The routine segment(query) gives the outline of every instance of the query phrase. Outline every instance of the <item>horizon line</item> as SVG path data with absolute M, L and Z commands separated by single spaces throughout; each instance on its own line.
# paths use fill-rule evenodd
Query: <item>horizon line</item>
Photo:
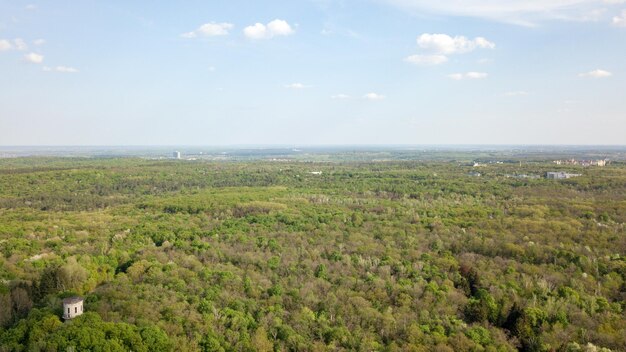
M 492 147 L 590 147 L 626 147 L 626 144 L 560 144 L 538 143 L 529 143 L 525 144 L 519 143 L 503 144 L 505 143 L 481 143 L 483 144 L 463 143 L 450 144 L 446 143 L 408 144 L 365 143 L 359 144 L 288 144 L 284 143 L 278 144 L 250 143 L 252 144 L 223 144 L 219 145 L 199 144 L 96 144 L 92 145 L 88 144 L 49 145 L 43 144 L 39 145 L 35 144 L 23 145 L 0 145 L 0 148 L 112 148 L 199 148 L 285 148 L 327 147 Z

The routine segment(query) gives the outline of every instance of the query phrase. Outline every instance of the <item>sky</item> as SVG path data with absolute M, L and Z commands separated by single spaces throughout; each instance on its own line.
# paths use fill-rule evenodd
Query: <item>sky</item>
M 626 145 L 626 0 L 366 0 L 92 1 L 36 1 L 0 0 L 0 145 L 192 145 L 215 146 L 242 145 L 469 144 Z

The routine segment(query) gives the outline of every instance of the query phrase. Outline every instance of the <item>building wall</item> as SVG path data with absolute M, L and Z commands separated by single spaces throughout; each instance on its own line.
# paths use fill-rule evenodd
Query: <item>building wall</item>
M 64 313 L 63 318 L 66 319 L 71 319 L 75 317 L 79 316 L 83 314 L 83 301 L 81 301 L 76 303 L 70 304 L 66 304 L 64 303 L 63 307 Z

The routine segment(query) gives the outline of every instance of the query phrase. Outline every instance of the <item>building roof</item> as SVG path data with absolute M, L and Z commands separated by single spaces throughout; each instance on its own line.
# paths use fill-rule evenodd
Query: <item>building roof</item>
M 83 301 L 83 299 L 82 297 L 74 296 L 75 297 L 71 297 L 65 298 L 63 300 L 63 304 L 75 304 Z

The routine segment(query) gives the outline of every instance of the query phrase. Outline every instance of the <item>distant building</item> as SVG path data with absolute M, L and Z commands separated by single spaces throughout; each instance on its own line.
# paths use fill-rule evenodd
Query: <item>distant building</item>
M 581 176 L 581 174 L 572 174 L 564 172 L 547 172 L 546 177 L 548 179 L 568 179 L 574 177 Z
M 611 162 L 607 159 L 589 160 L 584 160 L 569 159 L 565 160 L 556 160 L 552 162 L 558 165 L 580 165 L 586 167 L 594 166 L 603 167 L 609 164 Z
M 181 159 L 181 153 L 178 151 L 174 151 L 173 154 L 173 158 L 176 159 Z
M 83 304 L 84 300 L 80 297 L 71 297 L 63 299 L 63 313 L 64 311 L 63 318 L 66 320 L 72 319 L 83 314 Z
M 537 179 L 542 178 L 538 175 L 528 174 L 518 174 L 510 175 L 512 174 L 507 174 L 504 176 L 508 178 L 523 179 Z

